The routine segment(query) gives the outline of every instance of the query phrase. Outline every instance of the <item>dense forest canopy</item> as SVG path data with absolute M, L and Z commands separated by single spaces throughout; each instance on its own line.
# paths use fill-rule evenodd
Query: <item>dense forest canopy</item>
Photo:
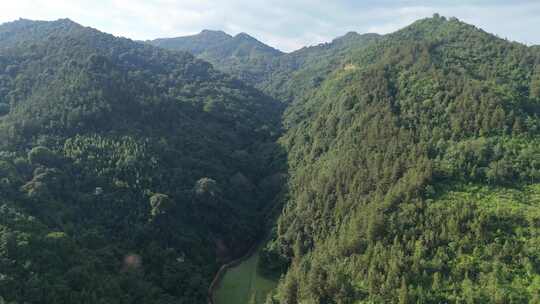
M 53 22 L 18 21 L 0 26 L 0 269 L 0 302 L 17 303 L 205 303 L 210 280 L 221 264 L 244 253 L 256 240 L 270 235 L 259 258 L 260 272 L 279 279 L 279 286 L 267 299 L 267 304 L 319 303 L 330 304 L 389 303 L 539 303 L 540 293 L 540 49 L 504 40 L 458 20 L 435 15 L 388 35 L 349 33 L 331 42 L 284 54 L 243 33 L 233 37 L 220 31 L 206 31 L 194 36 L 140 42 L 117 38 L 63 19 Z
M 85 28 L 68 20 L 41 22 L 22 20 L 0 26 L 0 180 L 0 294 L 7 302 L 56 303 L 201 303 L 206 301 L 208 286 L 220 263 L 241 253 L 257 238 L 260 230 L 256 220 L 272 197 L 261 197 L 260 185 L 281 169 L 271 157 L 276 149 L 274 141 L 279 132 L 280 104 L 257 90 L 213 69 L 211 65 L 184 52 L 171 52 Z M 199 189 L 201 184 L 209 181 L 213 186 Z
M 290 102 L 296 97 L 302 96 L 307 90 L 318 86 L 331 71 L 338 67 L 341 62 L 351 51 L 360 49 L 381 37 L 377 34 L 359 34 L 355 32 L 351 32 L 330 42 L 308 47 L 289 53 L 283 53 L 263 44 L 247 34 L 240 34 L 234 37 L 220 31 L 214 31 L 204 30 L 199 34 L 191 36 L 172 38 L 162 38 L 147 42 L 150 44 L 171 50 L 189 51 L 196 56 L 213 64 L 216 68 L 260 89 L 266 93 L 286 103 Z
M 540 226 L 540 103 L 537 78 L 540 55 L 532 48 L 503 40 L 457 20 L 436 16 L 415 23 L 404 29 L 384 37 L 364 48 L 352 51 L 339 68 L 332 71 L 318 88 L 310 91 L 289 107 L 285 119 L 290 127 L 280 141 L 287 151 L 290 174 L 289 194 L 278 222 L 274 240 L 268 244 L 264 267 L 269 266 L 275 271 L 288 269 L 271 303 L 537 303 L 540 298 L 540 257 L 538 253 Z
M 152 45 L 172 50 L 186 51 L 191 53 L 198 57 L 211 63 L 222 71 L 230 74 L 254 86 L 265 80 L 272 71 L 272 61 L 282 55 L 282 52 L 264 44 L 256 39 L 245 33 L 241 33 L 234 36 L 229 35 L 221 31 L 204 30 L 200 34 L 184 37 L 158 39 L 146 42 Z

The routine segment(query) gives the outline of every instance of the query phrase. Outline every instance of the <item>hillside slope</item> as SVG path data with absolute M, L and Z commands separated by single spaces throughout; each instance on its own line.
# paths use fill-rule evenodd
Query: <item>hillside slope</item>
M 7 301 L 50 303 L 201 303 L 206 301 L 206 289 L 219 263 L 240 253 L 261 234 L 263 215 L 279 199 L 283 206 L 270 240 L 260 254 L 258 273 L 282 279 L 266 303 L 538 303 L 540 299 L 540 59 L 538 48 L 505 41 L 461 21 L 434 15 L 387 36 L 350 33 L 331 42 L 284 55 L 247 36 L 207 31 L 192 37 L 152 42 L 171 51 L 110 36 L 65 20 L 42 22 L 22 20 L 0 26 L 0 293 Z M 218 71 L 179 48 L 211 61 Z M 249 85 L 259 88 L 280 101 L 266 96 Z M 282 122 L 285 131 L 276 144 Z
M 204 30 L 200 34 L 184 37 L 158 39 L 147 42 L 153 45 L 171 50 L 177 50 L 190 52 L 199 58 L 207 61 L 213 64 L 217 69 L 230 74 L 252 85 L 264 81 L 270 70 L 270 66 L 274 59 L 284 53 L 262 43 L 249 35 L 242 33 L 232 36 L 220 31 L 214 31 Z
M 220 263 L 242 253 L 257 238 L 260 228 L 256 221 L 272 197 L 261 195 L 268 185 L 277 185 L 270 176 L 279 169 L 270 157 L 276 148 L 273 142 L 279 131 L 280 105 L 273 99 L 231 77 L 213 69 L 211 65 L 184 52 L 172 52 L 105 34 L 66 19 L 52 22 L 22 20 L 0 25 L 0 256 L 0 294 L 6 302 L 52 303 L 206 303 L 207 288 Z
M 316 88 L 332 70 L 343 64 L 342 60 L 351 52 L 362 48 L 381 37 L 376 34 L 360 34 L 351 32 L 328 43 L 308 47 L 289 53 L 282 53 L 260 42 L 245 33 L 233 37 L 223 32 L 205 30 L 199 34 L 185 37 L 157 39 L 148 43 L 171 50 L 182 50 L 190 52 L 196 56 L 213 64 L 215 68 L 230 74 L 260 89 L 266 93 L 286 103 L 291 102 L 296 96 L 300 96 L 308 89 Z
M 270 303 L 537 303 L 540 298 L 540 257 L 539 253 L 540 215 L 540 57 L 533 48 L 500 39 L 455 19 L 436 16 L 418 22 L 348 55 L 346 65 L 333 70 L 315 90 L 308 90 L 289 107 L 286 117 L 290 127 L 280 141 L 287 151 L 290 176 L 288 197 L 277 225 L 274 240 L 267 245 L 261 265 L 270 272 L 288 269 Z

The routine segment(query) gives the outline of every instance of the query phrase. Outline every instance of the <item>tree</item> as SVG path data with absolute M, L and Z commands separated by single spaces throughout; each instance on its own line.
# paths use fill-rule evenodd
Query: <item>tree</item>
M 462 290 L 462 294 L 466 304 L 474 304 L 475 302 L 474 286 L 471 280 L 466 276 L 466 277 L 462 282 L 461 286 Z
M 441 282 L 441 276 L 439 272 L 435 272 L 433 275 L 432 288 L 432 290 L 438 290 L 442 287 Z
M 9 105 L 4 103 L 0 103 L 0 116 L 2 116 L 8 114 L 10 110 L 10 106 Z
M 29 198 L 44 200 L 49 199 L 55 195 L 61 195 L 64 185 L 64 173 L 56 169 L 52 169 L 39 167 L 34 171 L 34 177 L 27 183 L 20 188 Z
M 194 187 L 194 192 L 197 197 L 216 197 L 221 194 L 221 190 L 217 182 L 213 179 L 206 177 L 199 179 L 196 183 Z
M 244 175 L 240 172 L 237 172 L 235 175 L 230 178 L 230 182 L 234 189 L 239 191 L 244 194 L 253 190 L 253 185 L 249 179 Z
M 294 304 L 298 303 L 298 283 L 297 279 L 293 274 L 289 273 L 286 277 L 285 275 L 284 281 L 280 287 L 278 294 L 282 304 Z
M 224 110 L 224 106 L 222 102 L 215 100 L 217 99 L 208 98 L 204 104 L 203 109 L 203 111 L 211 114 L 218 115 L 222 114 Z
M 20 177 L 17 171 L 15 166 L 9 162 L 0 160 L 0 180 L 2 181 L 0 184 L 12 184 L 20 181 Z
M 159 215 L 167 214 L 174 206 L 174 204 L 172 200 L 167 195 L 159 193 L 156 193 L 150 197 L 151 215 L 153 217 L 155 217 Z
M 409 298 L 407 285 L 406 281 L 404 277 L 402 277 L 401 284 L 399 291 L 399 304 L 408 304 L 409 302 Z
M 498 160 L 500 161 L 495 161 L 490 164 L 488 169 L 486 172 L 486 176 L 491 183 L 504 183 L 512 178 L 513 173 L 512 170 L 512 164 L 505 160 Z
M 21 191 L 25 193 L 28 198 L 37 199 L 46 199 L 50 198 L 50 193 L 48 188 L 45 183 L 39 181 L 35 181 L 33 180 L 21 187 Z
M 28 159 L 30 163 L 36 165 L 36 164 L 48 166 L 52 167 L 56 165 L 58 160 L 58 158 L 56 154 L 48 148 L 43 146 L 38 146 L 31 149 L 31 150 L 28 154 Z
M 530 86 L 530 94 L 531 98 L 538 99 L 540 99 L 540 67 L 538 67 L 537 66 L 536 71 L 532 77 L 532 78 Z

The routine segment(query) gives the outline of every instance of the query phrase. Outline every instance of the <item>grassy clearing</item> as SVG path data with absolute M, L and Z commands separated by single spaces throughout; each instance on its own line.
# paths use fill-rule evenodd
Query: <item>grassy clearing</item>
M 259 250 L 257 250 L 251 257 L 240 264 L 239 265 L 228 270 L 224 276 L 219 287 L 216 292 L 215 297 L 216 304 L 260 304 L 264 303 L 267 294 L 276 287 L 277 283 L 275 280 L 269 279 L 260 275 L 257 270 L 257 266 L 259 258 Z

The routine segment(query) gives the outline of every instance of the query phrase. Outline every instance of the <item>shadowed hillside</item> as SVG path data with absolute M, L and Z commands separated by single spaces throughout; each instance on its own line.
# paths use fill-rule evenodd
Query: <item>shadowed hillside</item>
M 256 222 L 272 197 L 262 195 L 280 166 L 272 158 L 276 150 L 273 143 L 279 132 L 280 104 L 253 88 L 213 69 L 211 65 L 184 52 L 171 52 L 110 35 L 64 20 L 41 22 L 21 20 L 0 26 L 0 189 L 0 294 L 4 300 L 37 303 L 169 303 L 173 302 L 202 303 L 206 301 L 208 284 L 223 261 L 242 254 L 258 237 L 260 229 Z

